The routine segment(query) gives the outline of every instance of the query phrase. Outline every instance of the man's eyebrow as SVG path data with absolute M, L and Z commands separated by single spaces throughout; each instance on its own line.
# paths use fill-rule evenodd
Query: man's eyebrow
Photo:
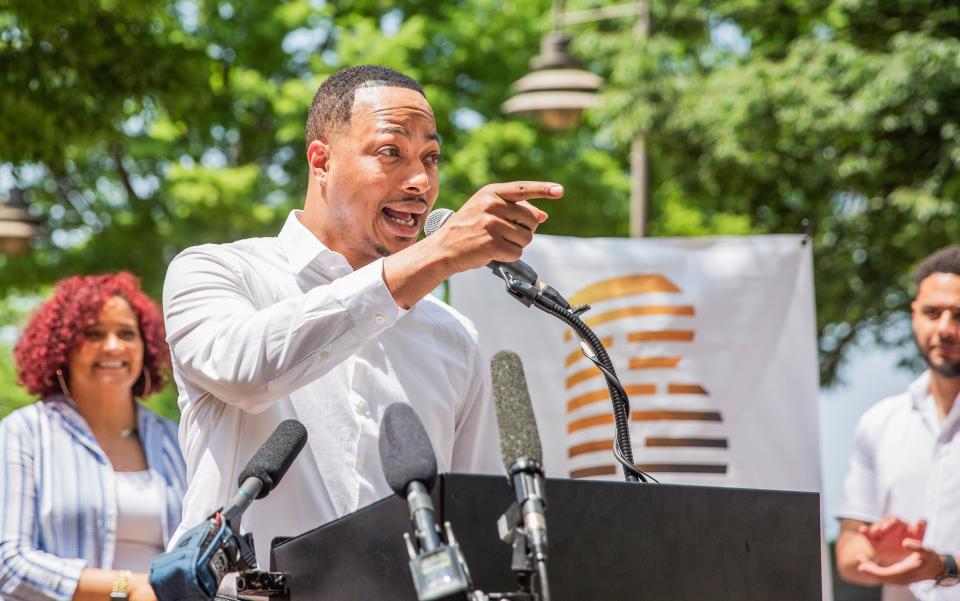
M 960 305 L 954 305 L 950 303 L 939 304 L 937 303 L 919 303 L 922 310 L 934 309 L 937 310 L 948 310 L 956 312 L 960 312 Z
M 406 137 L 410 137 L 410 132 L 407 128 L 400 126 L 382 126 L 377 128 L 377 133 L 382 133 L 387 134 L 398 135 Z M 431 132 L 426 135 L 427 139 L 441 143 L 441 138 L 437 132 Z
M 406 137 L 410 137 L 410 133 L 407 128 L 400 126 L 380 126 L 377 130 L 378 133 L 392 134 L 397 135 L 401 135 Z

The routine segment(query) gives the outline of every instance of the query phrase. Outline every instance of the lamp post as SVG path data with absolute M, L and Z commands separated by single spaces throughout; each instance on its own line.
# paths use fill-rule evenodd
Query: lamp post
M 41 231 L 37 224 L 40 220 L 30 215 L 28 210 L 24 191 L 19 188 L 11 188 L 7 203 L 0 205 L 0 252 L 9 256 L 20 255 L 28 250 L 30 239 Z
M 534 115 L 550 131 L 564 131 L 572 129 L 579 123 L 583 110 L 596 107 L 600 101 L 598 94 L 602 81 L 600 77 L 582 69 L 577 61 L 566 52 L 571 38 L 560 31 L 562 26 L 630 16 L 638 17 L 633 32 L 641 40 L 649 35 L 650 23 L 647 1 L 636 2 L 587 10 L 563 12 L 564 0 L 553 0 L 553 29 L 541 40 L 541 54 L 530 61 L 533 71 L 512 84 L 515 95 L 502 104 L 501 109 L 505 114 Z M 630 153 L 630 237 L 644 237 L 647 232 L 648 193 L 648 174 L 644 132 L 640 130 L 633 135 Z

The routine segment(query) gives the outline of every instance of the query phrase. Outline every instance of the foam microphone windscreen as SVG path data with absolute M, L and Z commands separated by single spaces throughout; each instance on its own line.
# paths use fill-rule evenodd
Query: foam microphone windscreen
M 275 430 L 250 460 L 238 478 L 238 487 L 241 487 L 247 478 L 252 477 L 257 478 L 263 482 L 263 487 L 256 498 L 260 499 L 265 497 L 280 481 L 307 441 L 307 432 L 303 424 L 290 418 L 280 423 Z
M 491 360 L 491 373 L 496 411 L 501 443 L 501 453 L 504 464 L 508 471 L 515 460 L 524 457 L 542 462 L 542 452 L 541 443 L 529 392 L 520 357 L 512 351 L 503 350 L 496 353 Z
M 395 403 L 387 406 L 380 426 L 379 449 L 384 475 L 391 489 L 399 496 L 405 497 L 408 484 L 414 481 L 422 482 L 429 492 L 433 488 L 437 473 L 436 456 L 422 423 L 410 405 Z
M 439 208 L 434 210 L 429 214 L 424 226 L 424 232 L 425 236 L 429 236 L 438 229 L 454 214 L 453 210 L 446 208 Z

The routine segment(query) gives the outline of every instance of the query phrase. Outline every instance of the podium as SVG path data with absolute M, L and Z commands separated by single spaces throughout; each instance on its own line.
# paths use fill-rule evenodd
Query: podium
M 821 583 L 819 495 L 814 493 L 558 479 L 546 479 L 550 585 L 554 601 L 820 601 Z M 402 533 L 412 531 L 406 501 L 393 496 L 291 539 L 275 541 L 271 551 L 271 570 L 286 573 L 291 601 L 416 601 Z M 510 569 L 511 547 L 498 539 L 496 521 L 514 499 L 506 477 L 442 474 L 433 493 L 438 522 L 450 521 L 477 587 L 487 593 L 516 591 L 516 580 Z

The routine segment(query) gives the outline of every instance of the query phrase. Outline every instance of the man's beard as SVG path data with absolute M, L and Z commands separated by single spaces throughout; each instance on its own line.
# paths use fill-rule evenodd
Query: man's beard
M 920 352 L 930 369 L 942 377 L 950 379 L 960 378 L 960 361 L 954 362 L 950 362 L 946 360 L 936 365 L 931 359 L 929 351 L 925 352 L 919 341 L 915 336 L 915 341 Z
M 381 257 L 387 257 L 393 254 L 389 249 L 375 241 L 371 236 L 365 236 L 365 240 L 368 246 L 377 254 Z

